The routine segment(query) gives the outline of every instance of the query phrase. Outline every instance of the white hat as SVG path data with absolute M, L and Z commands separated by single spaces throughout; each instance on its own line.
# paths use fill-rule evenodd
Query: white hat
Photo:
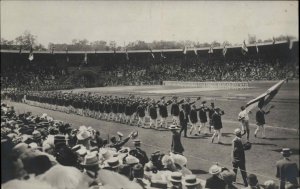
M 129 155 L 125 158 L 126 164 L 129 164 L 130 165 L 139 163 L 139 159 L 138 159 L 135 157 L 131 155 Z
M 212 165 L 209 170 L 209 173 L 213 175 L 221 173 L 222 169 L 220 166 L 216 165 Z
M 234 134 L 237 134 L 235 135 L 240 134 L 241 134 L 241 129 L 238 128 L 234 130 Z

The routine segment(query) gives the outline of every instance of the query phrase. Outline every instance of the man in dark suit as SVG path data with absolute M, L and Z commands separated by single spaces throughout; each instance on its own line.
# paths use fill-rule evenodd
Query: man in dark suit
M 179 115 L 180 124 L 181 128 L 180 133 L 180 136 L 183 130 L 184 132 L 184 137 L 187 137 L 187 128 L 188 116 L 186 112 L 185 112 L 183 108 L 184 106 L 185 105 L 181 105 L 181 109 Z
M 245 164 L 245 156 L 244 147 L 241 140 L 242 132 L 239 128 L 238 128 L 234 130 L 234 132 L 236 136 L 233 140 L 232 143 L 232 150 L 233 148 L 232 154 L 232 158 L 233 170 L 237 175 L 237 169 L 239 168 L 241 172 L 244 181 L 244 185 L 247 187 L 248 186 L 246 169 Z
M 222 143 L 220 139 L 221 139 L 221 130 L 223 126 L 222 125 L 222 121 L 221 116 L 224 115 L 224 111 L 223 111 L 219 108 L 215 108 L 215 111 L 213 115 L 212 116 L 212 124 L 214 129 L 214 133 L 211 139 L 212 144 L 213 142 L 215 137 L 218 136 L 218 143 L 220 144 Z
M 164 124 L 164 126 L 167 130 L 168 127 L 166 121 L 166 120 L 168 116 L 167 106 L 171 104 L 172 102 L 173 101 L 169 101 L 165 102 L 165 100 L 163 96 L 160 104 L 158 104 L 160 117 L 161 117 L 160 122 L 160 126 L 161 128 Z
M 179 123 L 179 112 L 180 112 L 179 108 L 179 104 L 183 103 L 183 100 L 182 100 L 179 102 L 177 102 L 177 97 L 173 97 L 173 102 L 171 106 L 171 115 L 173 116 L 172 121 L 173 119 L 173 124 L 177 125 L 178 127 Z
M 286 183 L 290 183 L 292 185 L 296 188 L 298 187 L 298 184 L 297 177 L 299 177 L 299 171 L 296 163 L 292 162 L 289 158 L 289 157 L 291 154 L 291 150 L 288 148 L 283 148 L 281 154 L 282 152 L 283 159 L 276 162 L 277 171 L 276 176 L 276 177 L 280 179 L 280 189 L 285 189 L 285 187 Z
M 181 136 L 179 132 L 178 134 L 178 130 L 181 129 L 175 125 L 171 125 L 169 128 L 172 132 L 173 133 L 172 137 L 171 152 L 175 154 L 180 154 L 182 155 L 184 151 L 183 144 L 182 146 L 181 140 Z

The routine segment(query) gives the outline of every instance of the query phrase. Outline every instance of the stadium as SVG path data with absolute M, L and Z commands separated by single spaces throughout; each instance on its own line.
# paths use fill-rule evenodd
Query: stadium
M 8 45 L 1 40 L 1 158 L 2 188 L 8 188 L 130 188 L 233 188 L 254 187 L 251 177 L 255 177 L 255 187 L 268 188 L 270 182 L 281 187 L 290 185 L 295 188 L 299 187 L 299 43 L 297 38 L 286 37 L 279 39 L 273 38 L 272 40 L 250 43 L 216 45 L 182 45 L 178 48 L 163 47 L 136 49 L 128 45 L 122 48 L 92 49 L 76 49 L 72 44 L 53 44 L 47 49 L 38 49 L 32 46 Z M 240 166 L 236 174 L 232 157 L 234 153 L 238 129 L 244 133 L 240 138 L 245 159 L 245 172 Z M 287 148 L 289 161 L 294 162 L 288 171 L 290 175 L 297 174 L 295 178 L 289 180 L 280 174 L 276 162 L 281 159 Z M 239 116 L 243 105 L 246 109 L 248 120 L 248 131 Z M 259 127 L 257 113 L 262 108 L 265 112 L 265 122 Z M 215 113 L 220 117 L 222 129 L 218 129 L 214 121 Z M 178 106 L 178 114 L 174 113 L 174 106 Z M 196 112 L 196 121 L 193 120 L 192 112 Z M 183 130 L 185 120 L 187 133 Z M 178 145 L 184 149 L 178 151 Z M 175 180 L 180 175 L 180 182 Z

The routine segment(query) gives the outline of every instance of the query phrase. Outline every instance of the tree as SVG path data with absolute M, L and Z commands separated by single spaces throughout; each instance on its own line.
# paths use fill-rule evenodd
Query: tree
M 37 38 L 36 36 L 31 34 L 29 30 L 28 32 L 27 29 L 23 34 L 17 37 L 16 38 L 15 40 L 17 45 L 21 45 L 23 49 L 29 50 L 32 46 L 33 47 L 37 46 Z

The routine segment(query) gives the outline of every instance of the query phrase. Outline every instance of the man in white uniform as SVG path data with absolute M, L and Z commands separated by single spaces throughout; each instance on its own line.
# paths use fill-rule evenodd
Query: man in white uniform
M 252 111 L 248 112 L 243 105 L 241 108 L 242 111 L 241 111 L 238 116 L 238 120 L 241 121 L 242 125 L 242 129 L 243 133 L 242 136 L 246 134 L 247 132 L 247 140 L 249 141 L 250 130 L 249 127 L 249 115 L 247 114 L 252 113 L 250 112 Z

